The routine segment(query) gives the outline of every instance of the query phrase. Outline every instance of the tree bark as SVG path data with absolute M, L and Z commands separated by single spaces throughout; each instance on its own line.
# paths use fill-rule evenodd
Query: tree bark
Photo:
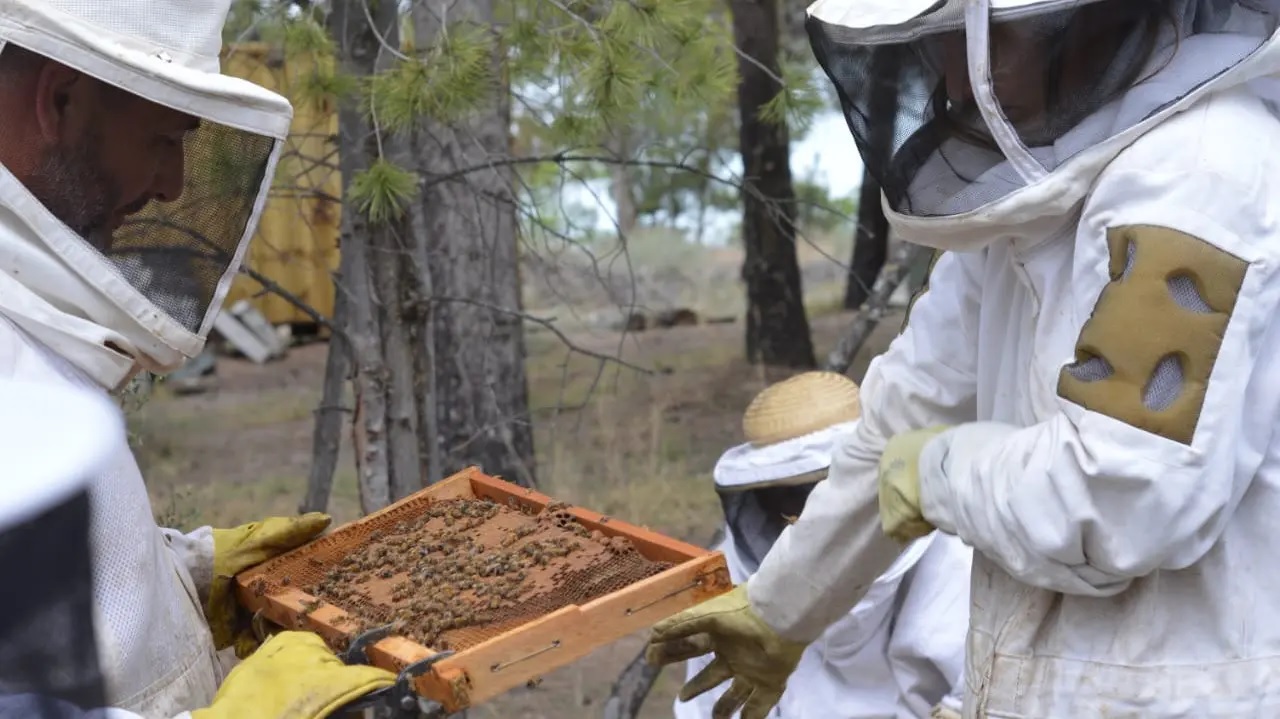
M 812 52 L 806 26 L 806 14 L 803 4 L 785 1 L 779 4 L 779 23 L 781 30 L 781 46 L 786 53 L 793 58 L 800 58 L 811 59 Z
M 334 474 L 340 450 L 343 419 L 348 410 L 342 405 L 350 372 L 352 351 L 345 335 L 348 326 L 347 295 L 340 287 L 336 294 L 332 324 L 336 329 L 330 337 L 320 406 L 317 408 L 313 433 L 313 454 L 306 496 L 299 508 L 300 513 L 327 511 L 331 493 Z
M 786 123 L 770 124 L 759 119 L 760 109 L 781 91 L 779 63 L 779 15 L 775 0 L 731 0 L 735 43 L 745 57 L 740 56 L 738 98 L 740 118 L 739 134 L 744 173 L 744 204 L 743 231 L 746 254 L 743 269 L 748 298 L 746 340 L 748 361 L 767 365 L 806 368 L 816 365 L 805 309 L 796 252 L 796 201 L 789 162 L 789 138 Z
M 356 405 L 353 429 L 361 508 L 366 513 L 385 507 L 391 499 L 389 456 L 387 439 L 386 368 L 382 354 L 379 314 L 375 307 L 369 254 L 371 246 L 379 245 L 377 234 L 386 230 L 369 225 L 363 214 L 347 208 L 342 217 L 341 249 L 338 288 L 348 293 L 348 321 L 345 328 L 352 343 Z M 398 38 L 397 9 L 394 3 L 379 3 L 373 15 L 375 27 L 370 25 L 362 0 L 335 0 L 330 18 L 331 30 L 337 41 L 339 62 L 343 72 L 356 77 L 370 76 L 386 61 L 376 32 L 394 44 Z M 339 108 L 339 147 L 344 196 L 353 177 L 369 166 L 378 153 L 377 139 L 373 127 L 360 107 L 358 98 L 344 98 Z
M 632 159 L 633 150 L 630 140 L 631 130 L 625 126 L 614 127 L 608 143 L 608 150 L 620 162 L 612 163 L 609 168 L 610 178 L 610 193 L 615 205 L 617 229 L 621 236 L 628 237 L 634 230 L 638 223 L 638 210 L 635 195 L 636 191 L 633 168 L 624 161 Z
M 406 288 L 402 287 L 401 277 L 407 251 L 401 239 L 407 233 L 400 231 L 383 231 L 375 234 L 381 242 L 374 250 L 372 260 L 381 332 L 381 346 L 386 369 L 387 448 L 390 472 L 388 479 L 391 500 L 395 501 L 423 488 L 418 437 L 418 393 L 415 387 L 415 365 L 404 309 Z M 401 230 L 408 224 L 402 222 L 391 226 Z
M 502 48 L 495 42 L 491 68 L 498 79 L 492 94 L 471 116 L 450 126 L 428 121 L 415 133 L 415 157 L 424 187 L 416 210 L 421 213 L 427 253 L 423 260 L 430 277 L 430 296 L 424 297 L 433 326 L 435 399 L 441 469 L 446 475 L 470 465 L 529 487 L 535 484 L 533 436 L 529 418 L 519 271 L 515 196 L 511 166 L 501 164 L 445 180 L 441 176 L 510 156 L 510 102 Z M 414 37 L 424 48 L 439 35 L 446 8 L 449 23 L 471 21 L 483 27 L 493 27 L 495 0 L 474 0 L 463 5 L 446 0 L 426 0 L 413 6 Z

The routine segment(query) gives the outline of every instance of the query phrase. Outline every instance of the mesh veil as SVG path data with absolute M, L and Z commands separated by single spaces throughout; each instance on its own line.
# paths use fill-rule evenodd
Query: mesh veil
M 176 202 L 153 202 L 125 222 L 115 233 L 106 255 L 122 276 L 151 302 L 191 332 L 200 333 L 222 279 L 239 264 L 242 245 L 247 241 L 255 206 L 276 141 L 272 138 L 205 121 L 187 137 L 184 148 L 186 173 L 183 193 Z
M 74 222 L 53 208 L 43 197 L 36 197 L 77 236 L 86 241 L 101 264 L 150 302 L 146 310 L 118 292 L 113 299 L 147 326 L 154 326 L 156 310 L 183 331 L 202 338 L 207 334 L 252 236 L 274 172 L 274 165 L 282 143 L 278 128 L 255 130 L 252 119 L 262 114 L 254 104 L 262 99 L 255 96 L 243 100 L 244 120 L 213 116 L 199 109 L 215 103 L 192 91 L 177 88 L 161 98 L 132 87 L 128 76 L 99 76 L 91 66 L 26 44 L 27 37 L 11 37 L 1 44 L 0 54 L 18 48 L 56 60 L 145 101 L 181 113 L 200 123 L 183 137 L 181 152 L 182 172 L 181 194 L 175 198 L 122 197 L 121 188 L 113 186 L 112 171 L 95 152 L 99 146 L 111 144 L 111 137 L 86 143 L 87 163 L 102 162 L 88 172 L 104 201 Z M 116 203 L 128 206 L 149 200 L 141 209 L 126 217 L 113 232 L 108 221 Z M 83 259 L 58 251 L 96 284 L 102 284 L 96 269 L 88 270 Z M 221 99 L 218 106 L 225 116 L 236 118 L 237 101 Z M 101 12 L 81 3 L 74 8 L 97 17 Z M 218 92 L 216 65 L 210 69 L 211 84 Z M 93 202 L 72 203 L 72 212 Z M 153 157 L 139 157 L 139 163 L 157 162 Z M 65 185 L 68 178 L 55 179 L 54 185 Z M 84 185 L 86 179 L 78 177 L 72 181 Z M 7 33 L 19 35 L 9 27 Z
M 1052 172 L 1077 154 L 1127 130 L 1209 82 L 1259 49 L 1280 25 L 1280 2 L 1208 0 L 1084 0 L 1052 4 L 1049 11 L 992 13 L 989 54 L 991 83 L 1000 112 L 1045 171 Z M 889 206 L 898 213 L 924 217 L 963 214 L 993 202 L 1025 185 L 998 147 L 977 108 L 966 60 L 963 1 L 947 0 L 916 21 L 893 27 L 855 28 L 824 20 L 822 12 L 811 12 L 807 26 L 816 57 L 836 87 L 846 119 L 866 165 L 884 191 Z M 857 2 L 847 2 L 851 16 Z
M 816 486 L 816 482 L 791 485 L 773 485 L 741 490 L 716 487 L 728 529 L 733 539 L 735 549 L 748 573 L 754 573 L 782 532 L 794 518 L 800 516 L 809 495 Z

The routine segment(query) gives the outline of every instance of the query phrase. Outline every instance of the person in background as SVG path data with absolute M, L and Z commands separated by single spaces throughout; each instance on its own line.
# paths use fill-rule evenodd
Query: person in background
M 914 541 L 875 582 L 861 601 L 806 649 L 777 707 L 768 715 L 774 719 L 916 719 L 957 716 L 963 694 L 964 643 L 967 630 L 971 550 L 954 537 L 935 532 Z M 741 422 L 746 442 L 726 450 L 715 466 L 714 482 L 725 516 L 724 538 L 716 549 L 724 553 L 732 581 L 742 584 L 754 573 L 784 528 L 801 516 L 810 493 L 827 475 L 836 443 L 854 427 L 859 415 L 858 385 L 844 376 L 829 372 L 806 372 L 770 386 L 753 398 Z M 724 690 L 714 690 L 674 704 L 675 719 L 710 719 Z M 691 681 L 711 662 L 707 657 L 688 660 L 686 674 Z

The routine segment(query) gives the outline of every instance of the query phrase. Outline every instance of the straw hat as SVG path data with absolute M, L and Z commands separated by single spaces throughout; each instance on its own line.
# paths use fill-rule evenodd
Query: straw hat
M 796 438 L 839 424 L 856 420 L 860 414 L 859 388 L 857 384 L 843 375 L 826 371 L 815 371 L 800 374 L 766 388 L 756 396 L 746 410 L 743 420 L 743 429 L 747 442 L 757 448 Z

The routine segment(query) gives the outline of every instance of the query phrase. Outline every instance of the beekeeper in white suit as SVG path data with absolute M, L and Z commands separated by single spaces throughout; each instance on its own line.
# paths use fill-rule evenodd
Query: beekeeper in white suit
M 909 541 L 937 527 L 975 548 L 964 713 L 966 717 L 1190 717 L 1208 719 L 1280 717 L 1280 576 L 1269 569 L 1280 534 L 1280 441 L 1274 429 L 1280 412 L 1280 211 L 1280 2 L 1209 0 L 1039 0 L 822 0 L 808 10 L 815 55 L 836 84 L 867 165 L 878 176 L 891 225 L 903 239 L 943 250 L 899 337 L 871 366 L 861 386 L 863 415 L 823 482 L 747 584 L 659 624 L 649 651 L 655 662 L 712 650 L 714 663 L 683 690 L 685 698 L 729 680 L 726 705 L 745 704 L 744 719 L 759 719 L 776 702 L 806 645 L 858 601 Z M 888 147 L 871 146 L 865 109 L 879 82 L 899 91 L 898 138 Z M 868 76 L 872 64 L 898 71 Z
M 288 101 L 258 86 L 220 74 L 219 51 L 229 0 L 0 0 L 0 321 L 0 378 L 100 395 L 120 388 L 142 368 L 163 374 L 199 353 L 257 224 L 292 115 Z M 277 517 L 231 529 L 202 528 L 188 535 L 157 528 L 142 480 L 123 433 L 116 433 L 110 466 L 92 479 L 95 618 L 109 704 L 149 718 L 200 710 L 203 717 L 248 716 L 237 698 L 256 697 L 252 716 L 274 716 L 272 707 L 303 707 L 290 716 L 308 716 L 305 707 L 390 681 L 360 668 L 328 675 L 322 669 L 332 657 L 315 636 L 288 632 L 237 669 L 213 702 L 223 676 L 214 650 L 234 645 L 243 656 L 254 644 L 229 589 L 232 574 L 308 540 L 326 528 L 328 516 Z
M 805 651 L 770 719 L 916 719 L 958 710 L 963 694 L 964 645 L 967 631 L 971 550 L 953 536 L 935 531 L 912 542 L 852 610 L 837 620 Z M 745 441 L 721 455 L 712 474 L 725 518 L 724 538 L 716 548 L 724 553 L 732 581 L 744 582 L 759 566 L 782 530 L 802 512 L 806 498 L 827 475 L 836 441 L 854 427 L 859 413 L 858 385 L 838 373 L 804 372 L 765 388 L 751 402 L 742 418 Z M 723 687 L 674 705 L 675 719 L 710 719 Z M 690 680 L 711 661 L 706 656 L 688 660 L 686 672 Z

